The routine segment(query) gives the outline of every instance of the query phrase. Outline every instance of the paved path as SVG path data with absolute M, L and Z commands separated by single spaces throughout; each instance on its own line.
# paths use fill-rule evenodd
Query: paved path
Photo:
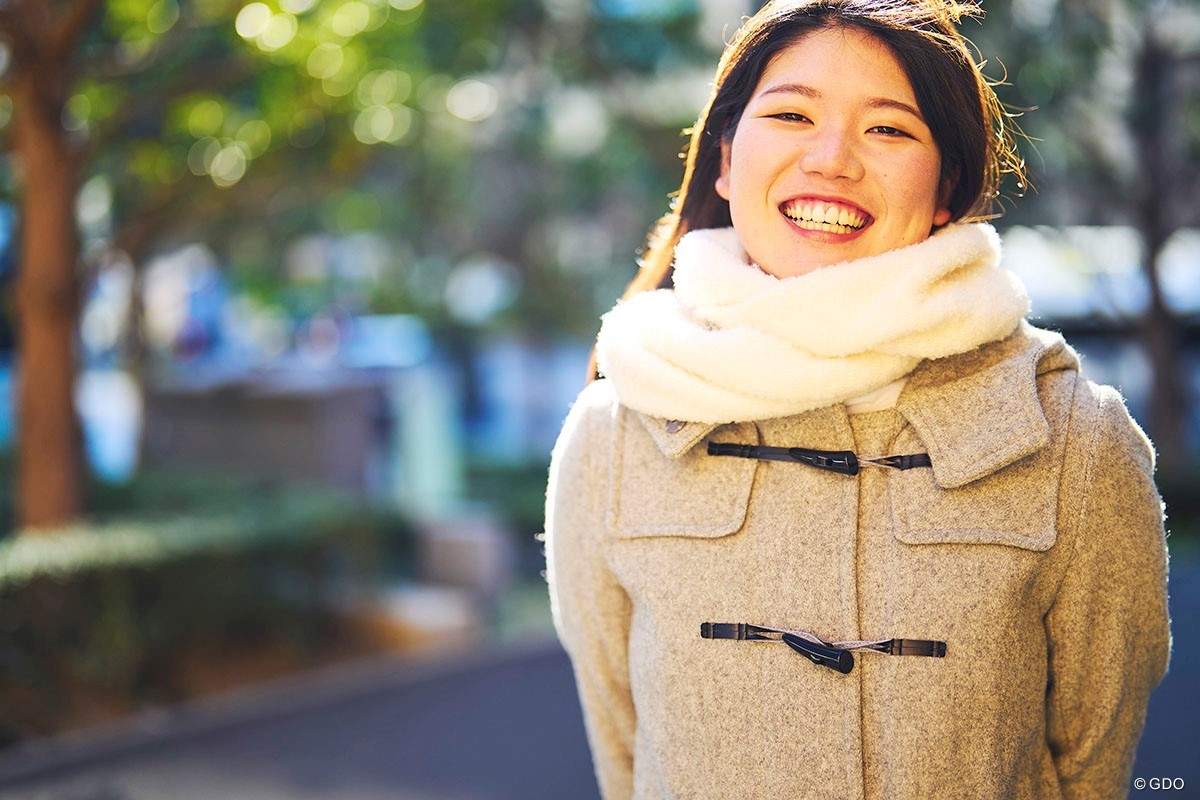
M 53 750 L 6 755 L 0 762 L 0 798 L 7 800 L 440 800 L 591 800 L 598 798 L 569 666 L 557 645 L 546 644 L 471 660 L 460 669 L 413 672 L 407 665 L 374 664 L 357 675 L 344 672 L 310 687 L 303 682 L 239 704 L 203 709 L 182 718 L 164 720 L 165 739 L 144 728 L 117 732 L 103 740 L 78 743 Z
M 149 717 L 100 737 L 40 743 L 21 750 L 0 752 L 0 798 L 7 800 L 435 800 L 592 800 L 597 797 L 569 666 L 558 647 L 548 643 L 499 654 L 471 657 L 451 667 L 423 667 L 384 661 L 328 673 L 159 718 Z M 1183 778 L 1186 789 L 1167 793 L 1133 790 L 1129 796 L 1200 797 L 1200 753 L 1196 720 L 1200 718 L 1200 634 L 1200 562 L 1173 565 L 1172 604 L 1176 642 L 1170 674 L 1152 699 L 1147 730 L 1140 747 L 1135 777 Z

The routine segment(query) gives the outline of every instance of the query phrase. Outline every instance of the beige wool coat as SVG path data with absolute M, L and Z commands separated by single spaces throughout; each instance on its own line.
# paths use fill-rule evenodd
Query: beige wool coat
M 716 426 L 651 418 L 619 405 L 606 381 L 593 382 L 574 404 L 553 455 L 547 505 L 548 576 L 556 628 L 572 660 L 598 779 L 605 798 L 1042 798 L 1125 797 L 1150 691 L 1165 674 L 1169 647 L 1163 514 L 1152 478 L 1153 451 L 1114 390 L 1082 379 L 1077 358 L 1059 336 L 1022 324 L 1010 337 L 971 352 L 918 365 L 893 409 L 849 416 L 841 404 L 790 417 Z M 701 622 L 738 622 L 812 632 L 826 641 L 908 638 L 946 641 L 945 658 L 858 653 L 849 675 L 817 665 L 778 642 L 701 639 Z M 708 441 L 847 450 L 870 455 L 928 452 L 933 467 L 900 471 L 875 468 L 850 477 L 797 464 L 706 455 Z

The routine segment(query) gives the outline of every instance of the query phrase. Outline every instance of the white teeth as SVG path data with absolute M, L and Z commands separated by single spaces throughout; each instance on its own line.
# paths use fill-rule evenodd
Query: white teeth
M 840 233 L 848 233 L 862 228 L 866 221 L 866 216 L 856 211 L 832 204 L 814 202 L 787 206 L 784 210 L 785 214 L 802 228 L 809 230 L 833 230 Z
M 796 220 L 797 227 L 806 230 L 828 232 L 840 234 L 848 234 L 853 232 L 858 229 L 834 223 L 820 223 L 807 220 Z

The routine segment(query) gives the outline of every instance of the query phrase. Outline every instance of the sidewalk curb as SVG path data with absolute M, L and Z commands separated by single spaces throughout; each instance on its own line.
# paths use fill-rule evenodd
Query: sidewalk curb
M 162 709 L 146 711 L 120 721 L 21 744 L 0 751 L 0 789 L 11 789 L 44 777 L 50 773 L 121 758 L 126 755 L 317 710 L 322 707 L 387 691 L 526 661 L 557 656 L 562 647 L 552 639 L 488 645 L 481 649 L 387 655 L 356 660 Z

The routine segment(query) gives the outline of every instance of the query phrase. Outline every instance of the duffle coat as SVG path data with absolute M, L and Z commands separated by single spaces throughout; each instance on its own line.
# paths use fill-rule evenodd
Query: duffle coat
M 1022 323 L 1011 336 L 967 353 L 919 364 L 892 410 L 850 415 L 841 404 L 790 417 L 715 425 L 654 419 L 620 405 L 605 379 L 590 383 L 572 408 L 553 455 L 547 505 L 548 578 L 556 627 L 573 665 L 600 787 L 605 798 L 888 798 L 1108 798 L 1125 796 L 1150 691 L 1163 677 L 1168 662 L 1167 563 L 1161 503 L 1153 483 L 1153 450 L 1114 390 L 1081 378 L 1078 359 L 1060 337 Z M 741 622 L 813 633 L 825 641 L 904 638 L 945 641 L 942 658 L 858 652 L 848 675 L 814 664 L 782 643 L 700 638 L 703 622 Z M 707 455 L 707 441 L 852 451 L 866 455 L 928 453 L 933 466 L 902 471 L 874 468 L 849 477 L 799 464 Z

